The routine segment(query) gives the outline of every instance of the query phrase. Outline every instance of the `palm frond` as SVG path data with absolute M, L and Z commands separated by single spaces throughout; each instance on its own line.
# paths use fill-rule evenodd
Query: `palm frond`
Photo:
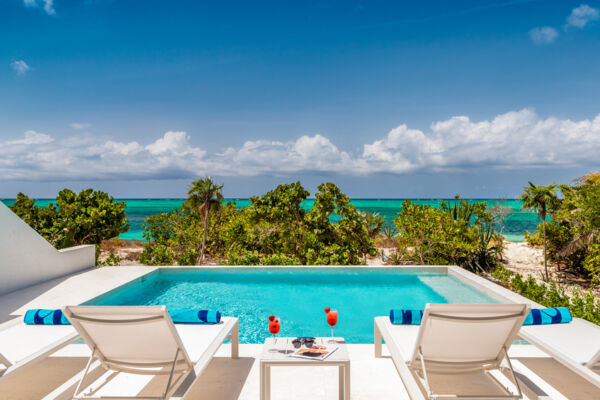
M 566 244 L 557 254 L 561 257 L 566 257 L 571 255 L 577 251 L 593 242 L 600 235 L 600 231 L 596 230 L 592 230 L 584 233 L 576 237 Z

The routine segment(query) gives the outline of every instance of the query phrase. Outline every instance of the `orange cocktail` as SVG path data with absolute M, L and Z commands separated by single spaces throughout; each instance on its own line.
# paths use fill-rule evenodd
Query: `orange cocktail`
M 331 338 L 330 342 L 335 342 L 333 332 L 333 327 L 337 324 L 338 320 L 338 311 L 336 310 L 332 310 L 328 307 L 324 310 L 326 313 L 326 317 L 328 325 L 331 327 Z
M 272 315 L 270 316 L 269 317 L 269 323 L 268 325 L 269 331 L 273 336 L 274 340 L 273 343 L 275 347 L 269 351 L 274 352 L 276 352 L 277 351 L 276 346 L 276 335 L 279 333 L 281 325 L 280 317 L 276 317 Z

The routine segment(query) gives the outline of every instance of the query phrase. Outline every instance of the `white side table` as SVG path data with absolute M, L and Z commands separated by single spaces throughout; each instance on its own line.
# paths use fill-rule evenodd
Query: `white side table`
M 286 366 L 301 367 L 309 367 L 338 366 L 339 370 L 339 400 L 350 400 L 350 361 L 346 345 L 343 338 L 335 338 L 336 344 L 332 344 L 339 348 L 323 361 L 292 357 L 288 356 L 296 351 L 292 344 L 292 340 L 296 338 L 282 337 L 276 339 L 276 346 L 273 345 L 273 338 L 268 338 L 265 342 L 260 358 L 260 400 L 270 400 L 271 384 L 271 367 L 282 367 Z M 315 344 L 323 344 L 329 346 L 333 345 L 327 342 L 332 338 L 322 338 L 320 337 L 315 339 Z M 277 348 L 278 352 L 270 352 L 269 349 Z

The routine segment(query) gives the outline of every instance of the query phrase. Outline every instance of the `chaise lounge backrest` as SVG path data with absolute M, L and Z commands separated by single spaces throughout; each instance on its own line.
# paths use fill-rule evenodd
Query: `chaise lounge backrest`
M 505 355 L 504 350 L 509 348 L 528 313 L 529 307 L 524 304 L 427 304 L 424 312 L 411 364 L 419 361 L 419 348 L 425 361 L 441 364 L 481 365 L 488 362 L 493 365 L 498 365 Z
M 164 306 L 68 306 L 63 310 L 66 316 L 88 345 L 95 353 L 100 362 L 107 368 L 118 371 L 141 373 L 146 369 L 154 368 L 147 372 L 155 376 L 157 367 L 171 367 L 176 359 L 178 364 L 177 369 L 191 370 L 192 366 L 188 355 Z

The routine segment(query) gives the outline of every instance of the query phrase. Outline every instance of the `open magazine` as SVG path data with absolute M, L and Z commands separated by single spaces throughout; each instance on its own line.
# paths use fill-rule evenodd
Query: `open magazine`
M 338 349 L 338 347 L 335 347 L 323 345 L 316 345 L 316 344 L 309 348 L 301 348 L 297 350 L 293 353 L 288 356 L 293 357 L 309 359 L 323 361 Z

